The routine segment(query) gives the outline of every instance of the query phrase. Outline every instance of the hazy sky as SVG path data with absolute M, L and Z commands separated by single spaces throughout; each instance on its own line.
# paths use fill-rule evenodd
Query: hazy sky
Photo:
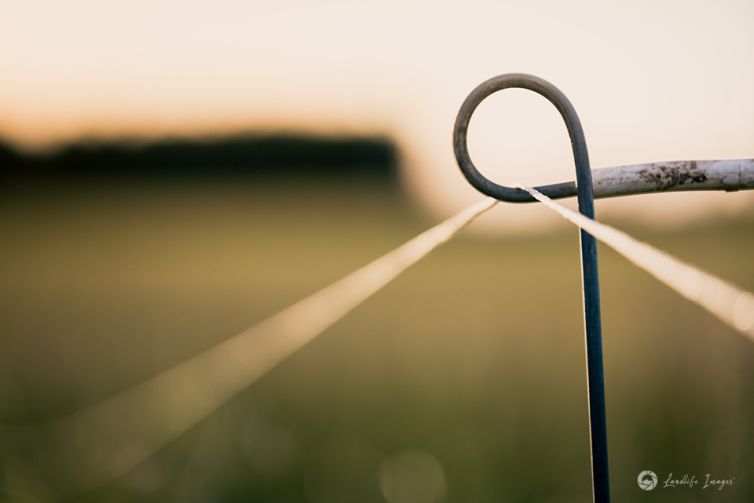
M 540 75 L 561 88 L 575 105 L 585 129 L 593 167 L 657 160 L 754 157 L 754 1 L 685 2 L 633 1 L 617 5 L 610 2 L 368 2 L 132 1 L 128 2 L 0 0 L 0 136 L 25 145 L 42 145 L 85 135 L 161 135 L 268 129 L 331 133 L 377 133 L 395 138 L 405 155 L 406 177 L 417 196 L 443 214 L 476 197 L 460 176 L 452 158 L 450 136 L 455 113 L 467 93 L 482 80 L 500 73 L 525 72 Z M 533 183 L 574 178 L 566 133 L 555 110 L 543 99 L 523 91 L 505 91 L 481 105 L 470 132 L 471 153 L 482 171 L 498 180 L 523 179 Z M 751 194 L 677 194 L 626 199 L 599 203 L 608 213 L 631 207 L 632 215 L 656 217 L 658 208 L 676 219 L 692 207 L 697 213 L 713 208 L 725 211 L 752 204 Z M 545 215 L 544 210 L 504 206 L 505 222 L 529 222 Z

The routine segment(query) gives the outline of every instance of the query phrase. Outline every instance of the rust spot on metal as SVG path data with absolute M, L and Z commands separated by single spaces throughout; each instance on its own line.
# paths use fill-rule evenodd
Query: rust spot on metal
M 676 186 L 707 182 L 707 176 L 703 170 L 698 168 L 696 161 L 682 161 L 657 164 L 648 168 L 640 170 L 638 174 L 643 180 L 655 186 L 657 190 L 661 191 L 670 189 Z

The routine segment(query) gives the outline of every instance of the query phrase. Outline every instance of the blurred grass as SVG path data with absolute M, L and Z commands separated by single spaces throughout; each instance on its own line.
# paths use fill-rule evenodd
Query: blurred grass
M 205 421 L 126 476 L 76 501 L 382 501 L 378 473 L 383 459 L 404 448 L 429 452 L 442 465 L 447 483 L 447 502 L 584 501 L 590 498 L 588 444 L 577 232 L 565 226 L 545 235 L 486 238 L 467 233 L 443 247 Z M 275 187 L 188 184 L 30 190 L 0 198 L 0 417 L 9 436 L 13 425 L 63 415 L 124 389 L 236 333 L 398 245 L 433 223 L 397 194 L 365 190 L 355 185 Z M 754 501 L 754 344 L 662 286 L 604 247 L 601 251 L 605 359 L 612 483 L 615 501 Z M 630 229 L 634 235 L 754 291 L 754 220 L 750 218 L 670 231 Z M 636 475 L 643 470 L 737 478 L 734 486 L 722 492 L 679 489 L 646 493 L 636 488 Z M 17 475 L 7 469 L 1 482 L 12 489 Z

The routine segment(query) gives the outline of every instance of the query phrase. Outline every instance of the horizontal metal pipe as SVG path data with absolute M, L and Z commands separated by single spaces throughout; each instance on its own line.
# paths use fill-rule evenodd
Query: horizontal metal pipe
M 754 159 L 733 159 L 729 160 L 697 160 L 657 162 L 593 169 L 592 175 L 595 198 L 603 198 L 637 194 L 671 191 L 709 191 L 718 190 L 733 191 L 754 189 Z M 495 184 L 475 170 L 465 174 L 482 193 L 507 202 L 532 202 L 537 201 L 523 190 Z M 553 199 L 572 197 L 577 194 L 576 182 L 571 181 L 535 187 L 537 190 Z
M 635 194 L 668 191 L 716 190 L 732 191 L 754 189 L 754 159 L 735 159 L 733 160 L 713 160 L 657 162 L 595 169 L 592 173 L 595 197 L 601 198 Z

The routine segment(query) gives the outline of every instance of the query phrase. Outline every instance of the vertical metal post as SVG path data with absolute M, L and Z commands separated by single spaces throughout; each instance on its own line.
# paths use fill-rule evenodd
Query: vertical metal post
M 584 134 L 578 117 L 571 103 L 563 93 L 547 81 L 527 74 L 504 74 L 485 81 L 472 91 L 462 105 L 456 120 L 453 139 L 456 159 L 463 174 L 472 185 L 483 193 L 501 200 L 513 202 L 530 202 L 534 200 L 528 192 L 496 184 L 480 174 L 471 160 L 467 145 L 467 131 L 471 116 L 481 101 L 494 92 L 508 88 L 524 88 L 534 91 L 548 99 L 558 110 L 566 124 L 570 137 L 577 175 L 577 183 L 561 183 L 536 188 L 541 192 L 553 198 L 568 197 L 576 189 L 580 212 L 590 218 L 594 218 L 594 198 L 591 173 Z M 595 503 L 608 503 L 610 499 L 604 383 L 601 331 L 599 283 L 596 239 L 582 229 L 580 236 L 587 373 L 593 496 Z
M 598 503 L 608 503 L 610 499 L 606 418 L 600 301 L 597 244 L 596 239 L 584 230 L 580 230 L 581 261 L 587 370 L 587 375 L 593 491 L 594 501 Z M 583 157 L 577 154 L 577 150 L 574 144 L 574 152 L 577 168 L 577 183 L 579 212 L 590 218 L 595 218 L 593 189 L 588 157 L 584 141 Z M 582 142 L 583 133 L 578 125 Z

